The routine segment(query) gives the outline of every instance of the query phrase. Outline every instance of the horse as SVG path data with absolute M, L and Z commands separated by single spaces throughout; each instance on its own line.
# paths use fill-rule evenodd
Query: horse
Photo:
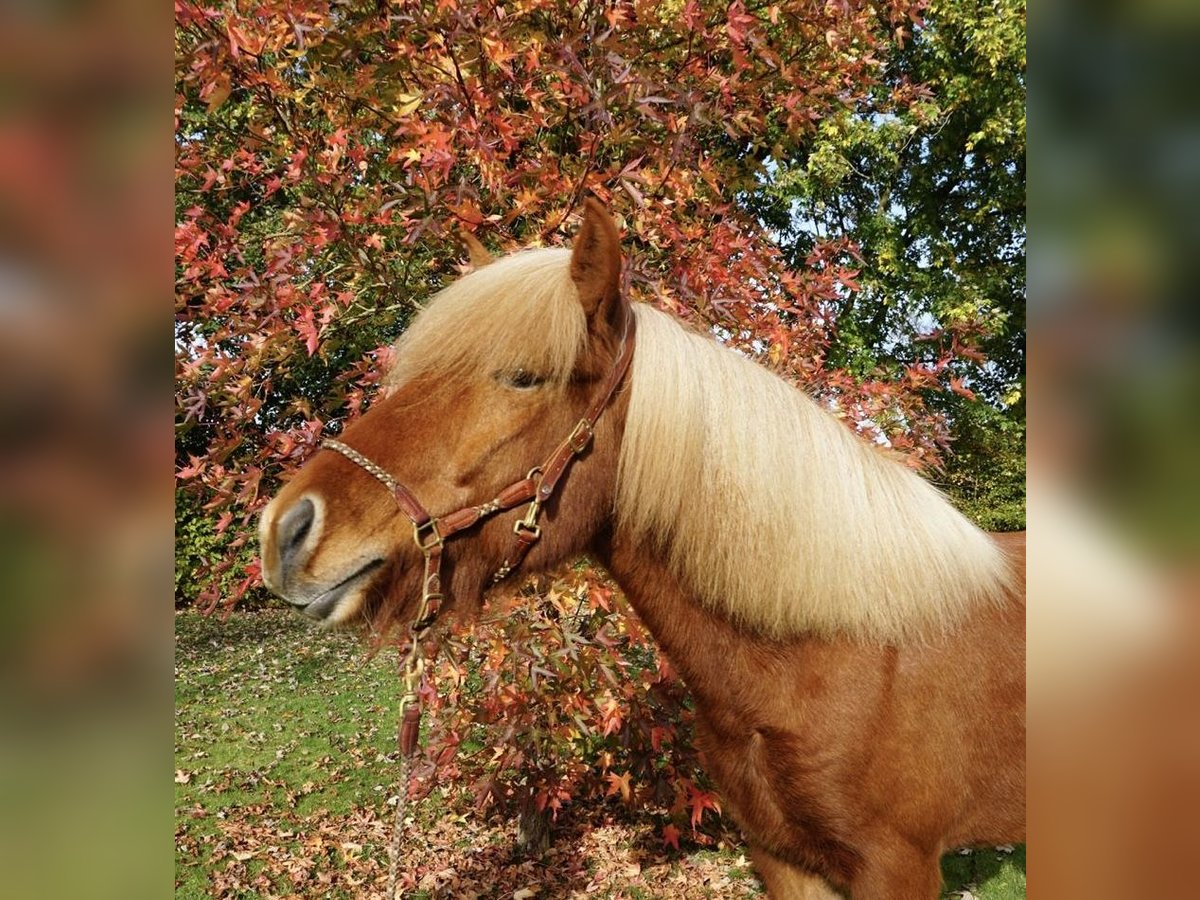
M 399 339 L 386 395 L 307 461 L 264 510 L 259 524 L 263 579 L 277 595 L 326 624 L 368 621 L 376 632 L 434 618 L 443 599 L 463 616 L 477 612 L 497 575 L 547 570 L 586 553 L 610 573 L 695 696 L 698 745 L 771 898 L 931 899 L 940 893 L 940 855 L 955 847 L 1023 842 L 1025 814 L 1024 534 L 986 534 L 967 521 L 932 484 L 840 422 L 826 408 L 772 372 L 622 291 L 620 234 L 603 204 L 589 198 L 573 246 L 522 250 L 493 260 L 472 240 L 473 269 L 436 295 Z

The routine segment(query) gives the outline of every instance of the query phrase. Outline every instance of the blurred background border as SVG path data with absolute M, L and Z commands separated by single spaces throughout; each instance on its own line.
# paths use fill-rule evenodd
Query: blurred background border
M 171 11 L 160 3 L 33 3 L 0 5 L 0 565 L 4 593 L 0 693 L 0 865 L 6 873 L 3 894 L 14 897 L 146 897 L 166 895 L 171 876 L 171 612 L 172 453 L 167 424 L 170 404 L 168 335 L 172 273 Z

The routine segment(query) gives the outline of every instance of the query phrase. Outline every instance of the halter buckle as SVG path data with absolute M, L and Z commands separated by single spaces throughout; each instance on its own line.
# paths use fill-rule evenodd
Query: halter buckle
M 443 538 L 437 527 L 438 522 L 436 518 L 432 518 L 421 524 L 414 523 L 413 530 L 414 541 L 423 554 L 427 555 L 434 549 L 443 545 Z M 429 540 L 423 540 L 423 532 L 429 536 Z
M 582 452 L 586 448 L 590 442 L 594 433 L 592 424 L 586 418 L 579 421 L 567 439 L 567 444 L 573 452 L 577 454 Z

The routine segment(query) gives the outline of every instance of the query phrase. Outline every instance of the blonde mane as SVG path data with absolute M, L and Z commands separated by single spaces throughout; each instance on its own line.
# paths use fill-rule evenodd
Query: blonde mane
M 951 626 L 971 604 L 1001 597 L 1008 577 L 1005 560 L 991 539 L 957 512 L 934 487 L 854 434 L 804 394 L 773 374 L 706 337 L 689 332 L 664 313 L 635 304 L 638 325 L 631 398 L 618 470 L 617 525 L 664 551 L 676 575 L 703 603 L 748 628 L 776 638 L 807 632 L 830 636 L 842 633 L 888 642 L 916 637 Z
M 529 249 L 503 257 L 459 279 L 437 294 L 413 321 L 395 345 L 396 360 L 385 381 L 392 386 L 426 374 L 450 377 L 482 371 L 501 372 L 524 368 L 548 380 L 561 383 L 568 379 L 586 342 L 587 325 L 569 269 L 571 250 L 566 248 Z

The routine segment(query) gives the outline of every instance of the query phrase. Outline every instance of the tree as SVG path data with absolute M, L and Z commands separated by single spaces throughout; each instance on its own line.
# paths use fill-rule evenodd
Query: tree
M 826 360 L 858 381 L 910 379 L 931 409 L 951 424 L 954 450 L 945 458 L 945 484 L 961 505 L 986 527 L 1023 527 L 1024 462 L 1025 206 L 1025 8 L 1022 0 L 983 4 L 974 0 L 935 0 L 912 33 L 899 35 L 883 75 L 863 101 L 826 117 L 801 153 L 773 160 L 746 204 L 775 231 L 792 262 L 802 263 L 821 242 L 845 241 L 841 262 L 863 266 L 855 287 L 828 303 L 828 314 L 835 324 Z
M 976 129 L 977 159 L 1006 144 L 1013 130 L 994 115 L 978 126 L 962 111 L 991 109 L 976 96 L 979 49 L 954 43 L 972 21 L 969 5 L 950 5 L 925 27 L 921 0 L 860 4 L 645 2 L 377 3 L 274 0 L 218 8 L 181 0 L 176 4 L 176 448 L 179 485 L 213 521 L 204 538 L 226 541 L 198 599 L 209 607 L 233 603 L 256 583 L 251 519 L 284 474 L 370 402 L 391 343 L 425 300 L 453 276 L 462 253 L 454 234 L 465 227 L 499 250 L 569 240 L 575 210 L 589 193 L 609 203 L 625 232 L 629 292 L 700 324 L 825 399 L 854 426 L 874 430 L 921 467 L 940 462 L 968 384 L 993 401 L 1019 368 L 1017 297 L 992 291 L 1012 274 L 989 256 L 1012 224 L 1022 166 L 1002 177 L 953 157 L 961 129 Z M 565 573 L 535 600 L 522 598 L 531 618 L 509 615 L 502 645 L 526 648 L 528 666 L 504 674 L 484 631 L 441 660 L 444 679 L 499 678 L 527 737 L 540 735 L 542 768 L 514 755 L 515 731 L 497 738 L 528 799 L 548 810 L 585 790 L 611 794 L 625 802 L 664 802 L 698 825 L 715 802 L 689 767 L 671 730 L 686 727 L 683 700 L 671 699 L 670 676 L 635 623 L 612 624 L 602 580 Z M 428 753 L 431 767 L 456 766 L 480 787 L 497 769 L 458 749 L 495 711 L 440 707 Z M 586 677 L 610 684 L 611 704 L 577 710 L 566 687 Z M 959 208 L 938 195 L 958 196 L 942 179 L 971 172 Z M 913 343 L 913 324 L 927 310 L 940 330 Z M 1002 7 L 1003 53 L 1011 51 L 1013 6 Z M 999 227 L 974 203 L 999 204 L 1007 217 Z M 566 597 L 589 604 L 588 615 L 564 614 Z M 583 634 L 588 648 L 563 654 Z M 482 798 L 513 794 L 489 787 Z

